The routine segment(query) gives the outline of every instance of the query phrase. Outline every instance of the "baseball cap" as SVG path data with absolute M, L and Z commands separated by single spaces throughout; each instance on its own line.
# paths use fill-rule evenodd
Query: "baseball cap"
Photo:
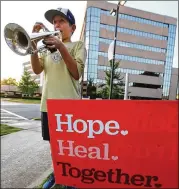
M 62 8 L 59 8 L 55 9 L 51 9 L 46 12 L 44 16 L 45 16 L 45 17 L 49 22 L 53 24 L 53 20 L 54 16 L 59 15 L 65 18 L 69 21 L 69 23 L 73 25 L 74 23 L 75 25 L 75 20 L 74 16 L 70 10 L 68 9 Z

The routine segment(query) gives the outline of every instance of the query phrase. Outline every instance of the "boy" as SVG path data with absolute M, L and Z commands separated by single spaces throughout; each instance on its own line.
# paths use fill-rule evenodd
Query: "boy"
M 76 28 L 75 19 L 73 15 L 69 9 L 58 8 L 49 10 L 45 13 L 45 17 L 50 23 L 54 25 L 54 30 L 59 30 L 61 33 L 61 39 L 56 36 L 50 36 L 45 38 L 43 42 L 49 50 L 44 53 L 38 58 L 38 54 L 31 55 L 31 62 L 32 68 L 35 74 L 39 74 L 44 70 L 44 81 L 42 94 L 41 105 L 42 131 L 43 140 L 47 140 L 50 141 L 47 112 L 46 99 L 80 99 L 80 89 L 79 80 L 84 70 L 84 66 L 85 62 L 86 54 L 84 43 L 80 41 L 76 42 L 71 42 L 71 37 L 74 32 Z M 48 188 L 52 187 L 55 183 L 55 179 L 53 173 L 49 180 L 44 184 L 43 188 Z M 36 24 L 33 28 L 33 32 L 37 32 L 45 26 L 42 24 Z M 34 45 L 35 50 L 37 47 L 37 41 Z

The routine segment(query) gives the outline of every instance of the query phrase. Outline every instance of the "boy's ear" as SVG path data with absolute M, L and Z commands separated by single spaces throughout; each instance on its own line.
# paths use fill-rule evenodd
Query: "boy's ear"
M 76 29 L 76 25 L 74 23 L 72 26 L 72 32 L 73 34 Z

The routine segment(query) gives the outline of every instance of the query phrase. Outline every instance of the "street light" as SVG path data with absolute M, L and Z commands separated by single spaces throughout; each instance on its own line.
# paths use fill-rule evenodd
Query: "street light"
M 117 5 L 117 9 L 115 10 L 116 9 L 112 9 L 110 12 L 110 14 L 116 16 L 115 32 L 114 39 L 113 55 L 112 68 L 111 72 L 110 85 L 110 89 L 109 98 L 110 100 L 112 96 L 113 80 L 114 71 L 115 55 L 116 46 L 117 32 L 118 18 L 119 12 L 119 8 L 120 6 L 124 6 L 124 4 L 128 1 L 119 1 Z
M 119 5 L 124 6 L 124 4 L 128 1 L 119 1 L 118 4 L 121 4 Z

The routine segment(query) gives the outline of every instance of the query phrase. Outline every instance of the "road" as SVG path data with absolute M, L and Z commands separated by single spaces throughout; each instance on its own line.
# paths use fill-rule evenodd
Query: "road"
M 1 101 L 1 112 L 4 112 L 5 115 L 5 111 L 8 115 L 8 111 L 13 117 L 13 113 L 15 117 L 23 118 L 27 119 L 40 118 L 40 104 L 29 104 L 17 103 L 13 102 Z M 1 115 L 1 119 L 3 118 Z M 6 114 L 4 117 L 6 116 L 7 118 Z

